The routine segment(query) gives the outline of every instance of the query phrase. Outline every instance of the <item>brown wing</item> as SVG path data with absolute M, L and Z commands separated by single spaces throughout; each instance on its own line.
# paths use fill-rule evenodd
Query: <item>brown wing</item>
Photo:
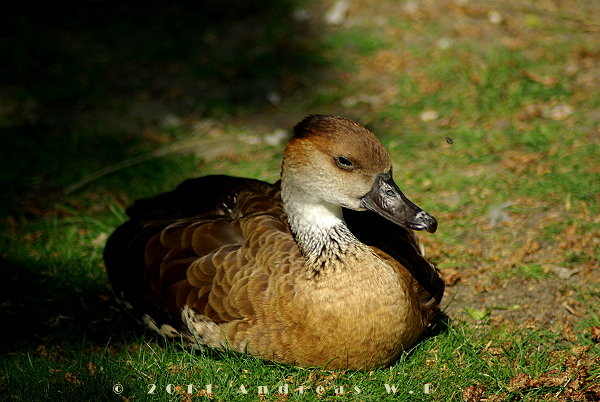
M 240 272 L 252 248 L 248 243 L 251 236 L 255 237 L 267 227 L 289 234 L 282 207 L 278 187 L 254 180 L 233 178 L 224 176 L 209 176 L 184 182 L 175 190 L 152 199 L 138 201 L 127 212 L 132 218 L 117 229 L 108 241 L 105 251 L 105 263 L 115 294 L 134 317 L 141 321 L 151 321 L 164 335 L 175 336 L 175 332 L 161 330 L 167 328 L 181 329 L 181 310 L 186 304 L 217 323 L 239 319 L 252 313 L 252 306 L 239 291 L 234 299 L 229 297 L 231 288 L 245 282 L 251 284 L 241 287 L 255 293 L 266 287 L 268 277 L 250 272 Z

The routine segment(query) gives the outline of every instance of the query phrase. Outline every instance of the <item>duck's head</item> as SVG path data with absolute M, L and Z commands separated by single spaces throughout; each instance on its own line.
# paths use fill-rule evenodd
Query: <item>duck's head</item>
M 358 211 L 371 210 L 400 226 L 414 230 L 425 230 L 433 234 L 437 228 L 437 222 L 433 217 L 406 198 L 393 180 L 391 158 L 378 139 L 366 128 L 346 118 L 320 115 L 310 115 L 294 127 L 294 135 L 286 147 L 282 171 L 282 186 L 284 201 L 287 195 L 317 203 L 342 207 Z

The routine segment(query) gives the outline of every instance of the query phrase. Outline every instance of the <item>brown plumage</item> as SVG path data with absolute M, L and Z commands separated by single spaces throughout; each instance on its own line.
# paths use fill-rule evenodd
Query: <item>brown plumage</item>
M 273 185 L 255 180 L 221 176 L 209 176 L 186 181 L 175 190 L 152 199 L 138 201 L 127 211 L 131 218 L 114 232 L 106 245 L 105 262 L 116 297 L 133 316 L 165 337 L 182 337 L 187 344 L 194 346 L 225 347 L 275 361 L 299 365 L 366 369 L 389 364 L 404 350 L 414 344 L 427 326 L 442 297 L 444 284 L 436 268 L 423 257 L 413 230 L 436 231 L 436 220 L 405 198 L 391 178 L 391 158 L 371 131 L 342 117 L 311 115 L 298 124 L 284 154 L 281 181 Z

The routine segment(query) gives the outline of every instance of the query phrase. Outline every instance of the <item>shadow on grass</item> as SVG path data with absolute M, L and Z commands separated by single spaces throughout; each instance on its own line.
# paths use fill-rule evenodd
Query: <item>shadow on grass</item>
M 198 105 L 232 107 L 239 103 L 264 106 L 269 92 L 291 93 L 315 72 L 315 68 L 323 65 L 317 29 L 299 14 L 306 0 L 270 0 L 258 2 L 250 0 L 219 0 L 170 2 L 157 0 L 142 3 L 128 2 L 82 2 L 64 0 L 31 7 L 24 3 L 11 4 L 0 18 L 3 36 L 0 46 L 5 61 L 0 68 L 0 88 L 16 101 L 7 117 L 53 125 L 71 122 L 87 109 L 108 106 L 112 108 L 129 107 L 127 103 L 148 98 L 160 98 L 174 113 L 194 110 Z
M 133 332 L 135 326 L 114 306 L 105 282 L 89 278 L 83 273 L 70 271 L 68 275 L 63 272 L 52 274 L 52 266 L 31 260 L 21 260 L 3 257 L 0 261 L 0 293 L 2 297 L 0 308 L 0 320 L 3 328 L 0 332 L 0 354 L 22 353 L 31 352 L 37 354 L 50 353 L 50 350 L 60 350 L 69 349 L 82 350 L 91 346 L 100 347 L 124 341 L 128 338 L 137 336 Z
M 172 2 L 153 0 L 144 3 L 126 2 L 63 0 L 34 6 L 23 3 L 10 3 L 0 14 L 0 49 L 4 62 L 0 64 L 0 135 L 2 139 L 0 179 L 0 216 L 9 214 L 15 204 L 23 203 L 23 193 L 35 193 L 42 198 L 87 175 L 107 166 L 147 151 L 149 146 L 140 133 L 169 115 L 197 118 L 230 114 L 238 110 L 263 110 L 269 103 L 268 96 L 285 96 L 302 87 L 311 86 L 326 66 L 322 52 L 318 23 L 304 17 L 302 11 L 308 0 L 217 0 Z

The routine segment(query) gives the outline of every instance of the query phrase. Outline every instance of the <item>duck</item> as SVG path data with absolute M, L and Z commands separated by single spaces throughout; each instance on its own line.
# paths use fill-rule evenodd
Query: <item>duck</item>
M 436 232 L 436 219 L 409 200 L 392 179 L 392 158 L 374 134 L 362 125 L 343 117 L 326 115 L 310 115 L 297 124 L 283 154 L 280 180 L 273 184 L 254 179 L 215 175 L 189 179 L 170 192 L 137 201 L 126 211 L 129 217 L 108 239 L 104 252 L 105 267 L 116 299 L 130 315 L 163 337 L 179 339 L 188 347 L 226 349 L 278 363 L 330 369 L 366 370 L 389 365 L 419 340 L 439 306 L 444 292 L 444 281 L 437 267 L 426 258 L 414 231 Z

